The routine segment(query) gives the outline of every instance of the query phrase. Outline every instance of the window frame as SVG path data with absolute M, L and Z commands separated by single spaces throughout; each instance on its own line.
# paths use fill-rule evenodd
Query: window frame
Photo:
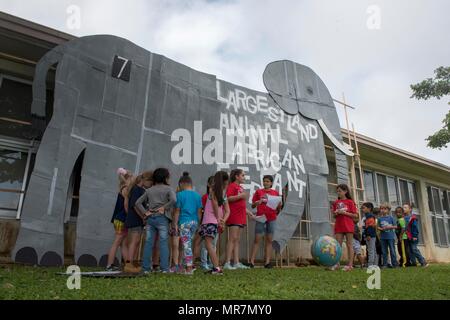
M 431 196 L 431 199 L 427 199 L 429 204 L 431 203 L 433 207 L 428 209 L 431 217 L 433 237 L 434 244 L 439 247 L 446 248 L 450 247 L 450 214 L 446 212 L 445 208 L 442 207 L 443 201 L 442 196 L 442 192 L 445 192 L 447 195 L 447 202 L 450 202 L 449 197 L 449 190 L 431 185 L 427 185 L 427 197 Z M 442 212 L 438 212 L 435 207 L 435 201 L 434 197 L 433 190 L 437 190 L 437 194 L 439 198 L 437 202 L 441 205 Z M 441 241 L 441 236 L 439 226 L 439 220 L 443 221 L 442 222 L 444 233 L 443 237 L 446 243 L 444 245 Z M 448 205 L 450 208 L 450 203 Z
M 15 219 L 19 220 L 21 216 L 26 189 L 28 183 L 28 179 L 32 154 L 36 153 L 32 143 L 28 144 L 18 143 L 13 140 L 5 139 L 0 137 L 0 148 L 13 151 L 21 152 L 27 155 L 27 159 L 23 177 L 22 181 L 22 185 L 20 189 L 15 190 L 15 192 L 20 193 L 18 206 L 16 210 L 9 210 L 12 211 L 16 211 Z M 0 210 L 0 218 L 6 219 L 10 218 L 10 219 L 14 218 L 1 212 L 8 210 Z M 7 192 L 5 191 L 0 191 L 1 192 Z
M 1 88 L 3 83 L 3 79 L 5 79 L 9 80 L 28 85 L 30 85 L 32 90 L 33 81 L 14 76 L 3 73 L 0 73 L 0 90 Z M 18 122 L 24 125 L 26 125 L 31 126 L 32 124 L 22 120 L 17 119 L 13 119 L 1 118 L 0 120 L 2 121 L 16 123 Z M 31 105 L 30 108 L 31 110 Z

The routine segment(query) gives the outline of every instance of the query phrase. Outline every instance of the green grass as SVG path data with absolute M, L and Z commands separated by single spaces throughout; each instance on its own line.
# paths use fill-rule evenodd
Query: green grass
M 206 275 L 199 271 L 193 276 L 166 274 L 152 274 L 144 277 L 126 278 L 81 278 L 81 290 L 69 290 L 66 286 L 67 277 L 55 274 L 64 270 L 60 268 L 27 267 L 15 265 L 0 266 L 0 299 L 164 299 L 302 299 L 450 299 L 450 265 L 433 265 L 428 268 L 385 269 L 381 271 L 381 290 L 368 290 L 365 283 L 370 275 L 364 270 L 356 269 L 351 272 L 336 271 L 332 272 L 319 267 L 310 267 L 285 269 L 261 269 L 225 271 L 225 275 L 221 276 Z

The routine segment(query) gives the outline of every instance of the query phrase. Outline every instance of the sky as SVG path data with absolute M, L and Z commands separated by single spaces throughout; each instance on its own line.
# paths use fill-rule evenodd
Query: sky
M 273 60 L 288 59 L 309 66 L 322 78 L 334 98 L 345 101 L 357 109 L 349 111 L 349 120 L 357 132 L 393 146 L 450 166 L 450 148 L 435 150 L 427 148 L 425 138 L 442 127 L 442 121 L 449 108 L 449 97 L 439 100 L 418 101 L 411 98 L 410 85 L 432 76 L 437 66 L 450 66 L 450 18 L 450 0 L 398 0 L 394 1 L 358 0 L 266 0 L 203 0 L 171 1 L 139 0 L 118 1 L 114 0 L 0 0 L 0 10 L 43 25 L 78 36 L 97 34 L 111 34 L 126 38 L 150 51 L 164 55 L 197 70 L 215 75 L 219 78 L 249 88 L 265 92 L 262 77 L 265 66 Z M 342 127 L 346 127 L 343 107 L 336 105 Z

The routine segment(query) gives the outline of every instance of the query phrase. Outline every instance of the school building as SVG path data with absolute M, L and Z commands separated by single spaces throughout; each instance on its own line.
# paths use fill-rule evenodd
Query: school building
M 27 184 L 32 171 L 36 153 L 39 147 L 39 141 L 31 139 L 32 135 L 31 117 L 32 83 L 36 64 L 43 55 L 57 45 L 76 37 L 8 14 L 0 12 L 0 262 L 11 261 L 10 253 L 14 246 L 20 226 L 23 201 L 27 191 Z M 420 249 L 427 260 L 435 262 L 450 262 L 450 167 L 424 158 L 383 143 L 369 137 L 342 129 L 343 136 L 348 140 L 348 135 L 354 148 L 356 139 L 360 158 L 348 163 L 355 167 L 352 177 L 354 183 L 352 188 L 357 194 L 359 205 L 364 201 L 371 201 L 377 206 L 383 202 L 389 202 L 393 209 L 405 202 L 412 202 L 420 223 Z M 305 212 L 295 234 L 283 256 L 284 263 L 295 263 L 299 257 L 310 258 L 309 215 Z M 65 226 L 65 250 L 66 262 L 70 262 L 73 252 L 76 226 L 78 195 L 74 194 L 67 200 L 72 202 L 72 211 L 71 218 Z M 328 142 L 326 148 L 330 168 L 329 183 L 329 199 L 331 203 L 336 197 L 335 189 L 336 183 L 334 156 Z M 241 248 L 242 260 L 246 261 L 251 249 L 254 235 L 252 221 L 245 230 Z M 52 89 L 48 90 L 47 123 L 50 119 L 52 114 Z M 226 236 L 226 232 L 219 243 L 220 256 L 224 258 Z M 52 87 L 54 76 L 54 69 L 48 76 L 48 88 Z M 262 245 L 258 255 L 262 260 L 263 250 Z

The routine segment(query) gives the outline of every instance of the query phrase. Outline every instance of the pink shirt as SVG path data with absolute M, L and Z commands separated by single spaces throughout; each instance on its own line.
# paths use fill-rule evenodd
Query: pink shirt
M 218 221 L 215 216 L 212 204 L 212 200 L 208 197 L 205 205 L 203 217 L 202 224 L 218 224 Z M 223 218 L 223 206 L 219 206 L 218 210 L 218 214 L 219 218 Z

